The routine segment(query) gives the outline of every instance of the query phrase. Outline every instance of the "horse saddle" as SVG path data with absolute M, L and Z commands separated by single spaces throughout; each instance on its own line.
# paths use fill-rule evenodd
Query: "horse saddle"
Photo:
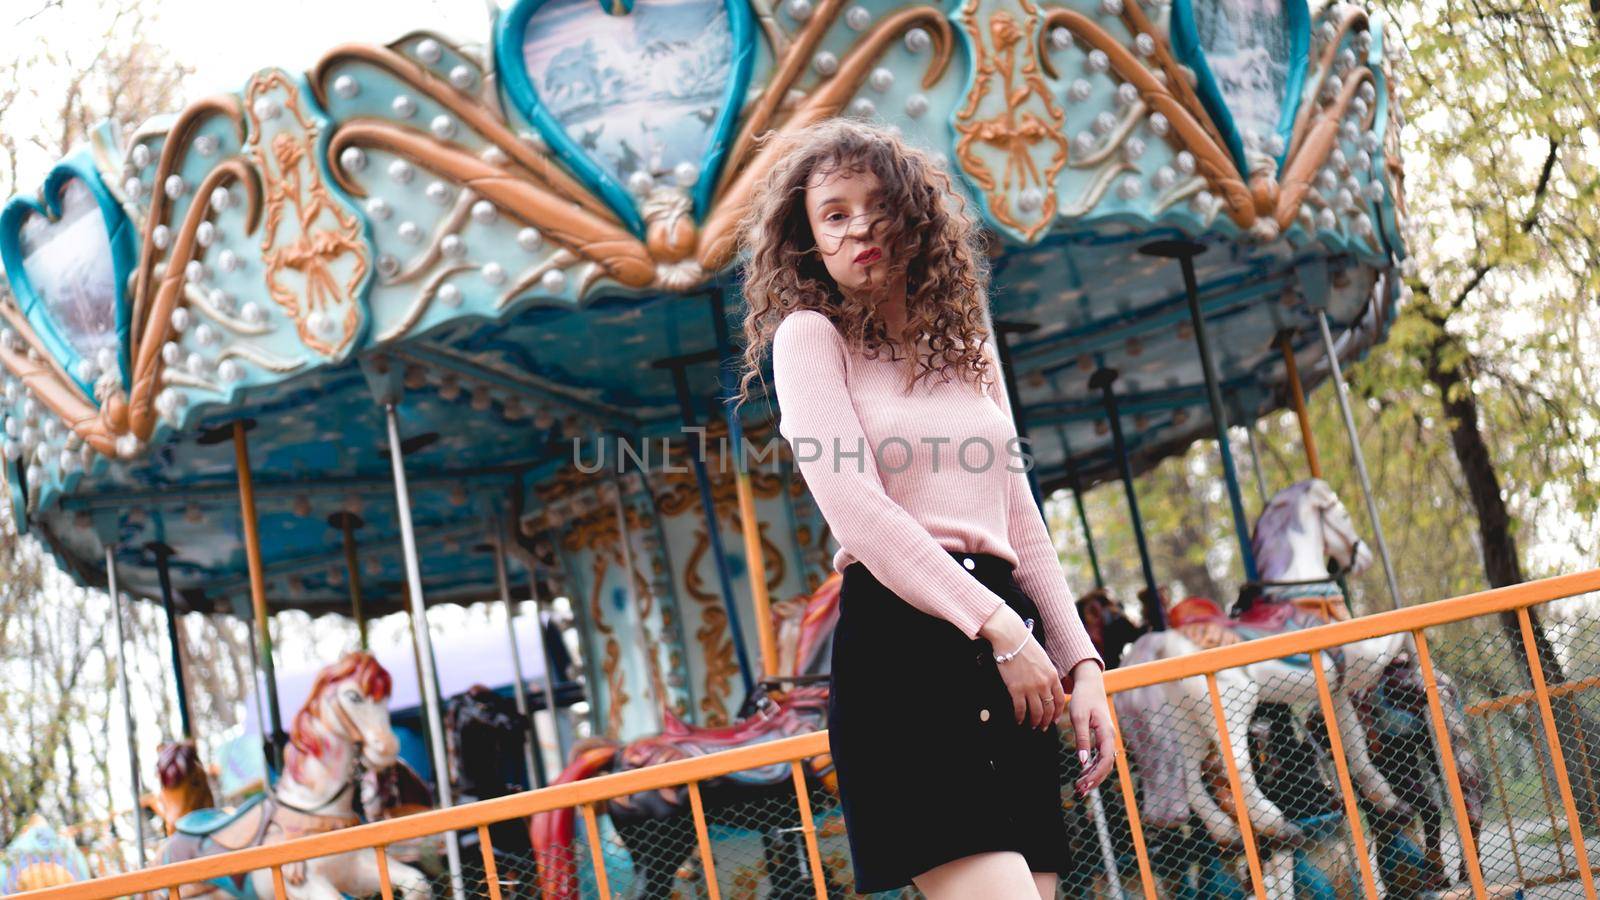
M 261 843 L 272 818 L 265 794 L 256 794 L 233 810 L 210 808 L 192 811 L 179 819 L 174 825 L 174 832 L 164 846 L 161 859 L 163 863 L 181 862 L 219 853 L 246 848 Z M 208 883 L 242 900 L 254 900 L 254 890 L 246 874 L 209 878 Z
M 1258 601 L 1236 617 L 1228 617 L 1214 602 L 1200 598 L 1189 598 L 1173 607 L 1169 615 L 1169 626 L 1183 634 L 1202 649 L 1226 646 L 1244 641 L 1308 628 L 1348 618 L 1343 605 L 1322 597 L 1298 597 L 1279 601 Z M 1283 658 L 1285 664 L 1301 667 L 1309 667 L 1310 654 L 1297 654 Z

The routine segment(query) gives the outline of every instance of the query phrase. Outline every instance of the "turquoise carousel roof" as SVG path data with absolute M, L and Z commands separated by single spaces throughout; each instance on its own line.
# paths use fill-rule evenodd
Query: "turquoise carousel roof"
M 248 590 L 231 427 L 247 423 L 269 597 L 274 607 L 346 608 L 339 512 L 358 515 L 363 591 L 373 612 L 398 608 L 404 582 L 380 395 L 396 396 L 429 599 L 471 601 L 494 593 L 493 561 L 479 547 L 495 514 L 514 516 L 532 543 L 605 506 L 573 462 L 574 437 L 680 438 L 680 388 L 664 359 L 686 360 L 685 388 L 702 422 L 719 418 L 718 318 L 740 311 L 733 228 L 772 155 L 755 137 L 837 115 L 882 121 L 938 155 L 996 236 L 994 316 L 1007 330 L 1021 404 L 1045 488 L 1115 476 L 1105 411 L 1089 375 L 1112 368 L 1135 471 L 1213 432 L 1179 265 L 1138 252 L 1151 240 L 1184 236 L 1205 245 L 1195 262 L 1201 301 L 1235 423 L 1282 406 L 1286 375 L 1278 337 L 1288 334 L 1309 383 L 1321 378 L 1314 317 L 1323 310 L 1351 356 L 1380 340 L 1401 288 L 1393 273 L 1405 258 L 1401 163 L 1384 26 L 1363 7 L 1333 3 L 1312 16 L 1303 3 L 969 0 L 945 8 L 874 0 L 613 0 L 515 0 L 472 45 L 417 31 L 386 44 L 337 46 L 306 73 L 271 69 L 125 135 L 108 123 L 0 215 L 5 479 L 15 511 L 80 581 L 101 583 L 104 546 L 114 541 L 125 590 L 156 597 L 155 543 L 169 545 L 180 607 L 230 609 Z M 746 432 L 769 434 L 770 402 L 744 409 Z M 673 483 L 660 472 L 622 479 L 629 494 Z

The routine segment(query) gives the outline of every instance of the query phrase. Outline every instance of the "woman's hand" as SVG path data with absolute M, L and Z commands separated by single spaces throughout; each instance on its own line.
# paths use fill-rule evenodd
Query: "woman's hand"
M 979 633 L 990 642 L 996 654 L 1009 652 L 1021 644 L 1022 648 L 1018 655 L 996 665 L 1011 696 L 1015 720 L 1020 724 L 1025 722 L 1032 728 L 1043 730 L 1055 721 L 1066 706 L 1066 697 L 1059 675 L 1041 643 L 1033 636 L 1021 617 L 1007 606 L 1002 606 L 984 625 Z
M 1080 661 L 1072 670 L 1073 690 L 1068 705 L 1069 716 L 1073 726 L 1080 765 L 1083 770 L 1075 782 L 1076 793 L 1081 797 L 1100 785 L 1113 770 L 1116 744 L 1101 668 L 1093 659 Z

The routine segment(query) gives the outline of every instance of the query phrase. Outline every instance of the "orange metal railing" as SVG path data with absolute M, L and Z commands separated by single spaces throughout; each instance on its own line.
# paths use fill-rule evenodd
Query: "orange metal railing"
M 384 849 L 452 831 L 476 831 L 482 848 L 483 896 L 502 900 L 506 884 L 491 848 L 490 825 L 564 807 L 578 811 L 589 849 L 593 890 L 601 897 L 612 896 L 599 821 L 607 800 L 664 788 L 686 787 L 690 801 L 698 854 L 708 897 L 720 897 L 713 843 L 700 784 L 713 777 L 775 764 L 788 764 L 793 780 L 792 810 L 804 840 L 805 862 L 816 898 L 826 898 L 828 886 L 813 813 L 814 790 L 807 782 L 802 761 L 828 754 L 827 732 L 823 731 L 373 824 L 19 895 L 40 900 L 96 900 L 147 892 L 177 897 L 177 886 L 257 870 L 272 870 L 275 896 L 285 898 L 285 867 L 338 853 L 375 853 L 384 876 L 380 893 L 385 900 L 394 899 Z M 1229 744 L 1248 736 L 1228 733 L 1216 674 L 1231 668 L 1307 653 L 1318 663 L 1327 651 L 1357 641 L 1391 635 L 1410 634 L 1426 688 L 1428 713 L 1471 895 L 1490 897 L 1456 761 L 1463 749 L 1453 745 L 1426 629 L 1488 616 L 1513 614 L 1521 632 L 1520 665 L 1531 680 L 1531 691 L 1490 705 L 1536 704 L 1577 875 L 1585 896 L 1595 900 L 1595 887 L 1551 698 L 1572 694 L 1588 684 L 1576 682 L 1548 687 L 1527 608 L 1600 590 L 1599 569 L 1397 610 L 1204 651 L 1106 673 L 1107 690 L 1113 694 L 1187 678 L 1203 678 L 1208 694 L 1248 871 L 1247 891 L 1266 898 L 1263 851 L 1254 833 Z M 1368 896 L 1380 896 L 1356 791 L 1341 748 L 1352 736 L 1340 732 L 1330 687 L 1319 663 L 1313 665 L 1318 693 L 1361 890 Z M 1147 898 L 1160 896 L 1137 800 L 1137 773 L 1123 749 L 1120 735 L 1114 789 L 1120 791 L 1138 874 L 1137 886 Z

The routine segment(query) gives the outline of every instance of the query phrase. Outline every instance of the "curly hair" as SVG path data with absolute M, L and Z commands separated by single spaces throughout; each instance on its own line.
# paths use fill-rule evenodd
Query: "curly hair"
M 926 352 L 909 354 L 907 390 L 936 371 L 947 382 L 951 371 L 974 382 L 994 376 L 982 346 L 989 336 L 987 236 L 966 212 L 966 203 L 952 189 L 951 177 L 923 151 L 907 144 L 890 131 L 850 119 L 830 119 L 778 138 L 777 163 L 758 186 L 739 230 L 743 265 L 745 351 L 735 410 L 750 397 L 750 382 L 761 376 L 761 361 L 781 320 L 794 310 L 811 309 L 827 315 L 850 346 L 871 359 L 887 348 L 895 360 L 904 348 L 888 331 L 873 294 L 844 295 L 830 276 L 815 241 L 804 204 L 806 186 L 813 176 L 839 171 L 870 171 L 878 178 L 889 215 L 873 224 L 889 264 L 888 285 L 903 277 L 906 288 L 905 336 L 926 336 Z

